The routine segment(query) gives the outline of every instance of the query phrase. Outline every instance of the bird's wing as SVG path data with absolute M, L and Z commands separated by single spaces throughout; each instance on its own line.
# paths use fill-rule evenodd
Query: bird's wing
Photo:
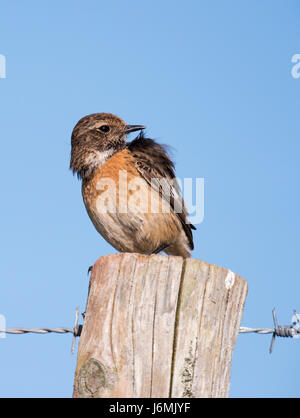
M 167 153 L 166 147 L 157 143 L 152 139 L 146 138 L 145 139 L 141 133 L 135 140 L 127 144 L 127 147 L 135 158 L 137 169 L 142 177 L 146 180 L 148 184 L 158 192 L 169 204 L 178 217 L 186 234 L 191 250 L 194 249 L 192 229 L 196 229 L 193 225 L 189 223 L 187 210 L 184 203 L 179 185 L 175 177 L 174 169 L 174 165 Z

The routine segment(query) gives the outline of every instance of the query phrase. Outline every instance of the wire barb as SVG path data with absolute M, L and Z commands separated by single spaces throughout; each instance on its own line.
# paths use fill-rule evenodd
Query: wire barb
M 240 327 L 239 333 L 251 333 L 268 334 L 272 334 L 271 344 L 269 349 L 270 355 L 273 350 L 276 337 L 291 337 L 291 338 L 295 337 L 300 336 L 300 316 L 295 310 L 293 311 L 294 315 L 291 325 L 278 325 L 276 311 L 274 307 L 272 311 L 274 325 L 274 329 L 266 328 L 256 328 Z

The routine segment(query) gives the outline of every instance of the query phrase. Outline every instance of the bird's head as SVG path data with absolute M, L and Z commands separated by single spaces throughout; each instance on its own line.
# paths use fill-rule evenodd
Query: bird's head
M 96 113 L 84 117 L 78 121 L 73 130 L 71 141 L 71 156 L 70 167 L 74 173 L 77 173 L 78 177 L 82 178 L 91 175 L 93 171 L 104 163 L 111 156 L 125 147 L 127 134 L 146 128 L 141 125 L 128 125 L 119 117 L 109 113 Z

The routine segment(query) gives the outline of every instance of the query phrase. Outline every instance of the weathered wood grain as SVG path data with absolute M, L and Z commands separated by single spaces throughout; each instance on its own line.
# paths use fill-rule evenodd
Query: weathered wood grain
M 104 256 L 98 259 L 93 268 L 84 324 L 79 344 L 74 386 L 74 397 L 205 397 L 226 397 L 229 393 L 231 360 L 238 332 L 247 291 L 247 284 L 245 280 L 226 269 L 197 260 L 159 255 L 125 254 Z

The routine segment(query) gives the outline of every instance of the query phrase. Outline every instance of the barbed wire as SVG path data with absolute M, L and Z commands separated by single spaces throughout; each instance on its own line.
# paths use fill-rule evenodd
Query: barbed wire
M 18 334 L 35 333 L 39 334 L 52 333 L 74 333 L 74 330 L 70 328 L 64 328 L 61 327 L 57 328 L 8 328 L 4 330 L 0 330 L 0 333 L 13 334 Z
M 300 315 L 294 309 L 293 312 L 292 325 L 278 325 L 275 307 L 272 311 L 274 325 L 274 329 L 262 328 L 256 328 L 240 327 L 239 333 L 248 333 L 252 332 L 262 334 L 268 334 L 272 333 L 272 337 L 269 352 L 272 353 L 274 346 L 276 336 L 277 337 L 286 337 L 295 338 L 300 337 Z
M 252 328 L 241 326 L 238 333 L 247 333 L 268 334 L 272 334 L 272 338 L 269 350 L 270 353 L 272 353 L 276 337 L 300 337 L 300 314 L 297 313 L 295 309 L 293 312 L 294 314 L 291 325 L 278 325 L 275 307 L 272 311 L 274 324 L 274 328 Z M 80 336 L 82 331 L 83 325 L 78 323 L 79 315 L 79 307 L 77 307 L 75 313 L 75 320 L 74 327 L 72 328 L 59 327 L 55 328 L 7 328 L 3 330 L 0 329 L 0 333 L 13 334 L 21 334 L 34 333 L 38 334 L 55 333 L 63 334 L 70 333 L 74 334 L 73 335 L 71 351 L 72 355 L 74 352 L 76 341 L 76 337 Z
M 75 322 L 73 328 L 67 328 L 63 327 L 51 328 L 46 327 L 40 328 L 7 328 L 3 330 L 0 329 L 0 333 L 11 334 L 21 334 L 34 333 L 38 334 L 55 333 L 64 334 L 69 333 L 73 334 L 71 353 L 74 354 L 75 347 L 76 341 L 76 337 L 80 337 L 82 329 L 82 325 L 78 323 L 79 315 L 79 307 L 77 307 L 75 313 Z

